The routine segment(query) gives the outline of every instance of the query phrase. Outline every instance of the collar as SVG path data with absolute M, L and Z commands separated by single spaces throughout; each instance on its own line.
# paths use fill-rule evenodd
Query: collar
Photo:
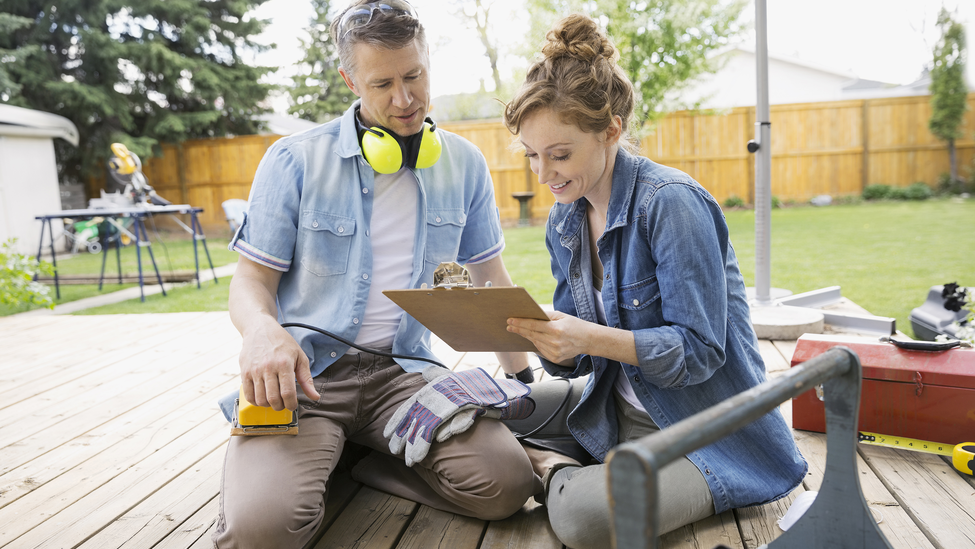
M 607 215 L 607 231 L 629 224 L 631 213 L 631 204 L 634 194 L 637 176 L 637 170 L 639 165 L 638 158 L 632 155 L 620 147 L 617 154 L 613 175 L 613 183 Z
M 339 122 L 340 126 L 338 142 L 336 149 L 336 154 L 342 158 L 350 158 L 358 155 L 362 155 L 358 134 L 358 127 L 356 114 L 360 105 L 360 100 L 356 100 L 347 110 L 342 116 Z
M 638 159 L 620 147 L 616 157 L 612 179 L 612 186 L 607 215 L 607 223 L 606 232 L 619 227 L 628 224 L 630 217 L 630 209 L 636 182 L 636 171 L 638 167 Z M 556 229 L 563 239 L 568 235 L 576 234 L 580 229 L 582 222 L 585 217 L 588 202 L 584 197 L 569 205 L 568 213 Z

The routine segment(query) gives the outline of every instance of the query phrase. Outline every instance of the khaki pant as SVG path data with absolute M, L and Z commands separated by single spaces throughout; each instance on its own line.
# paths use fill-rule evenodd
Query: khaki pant
M 313 380 L 322 399 L 313 403 L 299 390 L 299 435 L 291 436 L 232 437 L 227 451 L 220 499 L 220 511 L 213 539 L 216 547 L 302 547 L 311 540 L 322 520 L 330 477 L 347 441 L 376 450 L 353 470 L 354 476 L 369 485 L 440 510 L 488 520 L 498 520 L 514 514 L 541 486 L 541 480 L 533 472 L 527 455 L 506 426 L 495 420 L 479 418 L 471 429 L 444 442 L 433 444 L 427 456 L 411 468 L 406 467 L 401 456 L 391 457 L 383 429 L 398 406 L 426 384 L 421 375 L 405 372 L 391 359 L 364 353 L 345 356 Z
M 570 467 L 559 470 L 553 475 L 547 498 L 549 518 L 554 531 L 561 541 L 571 549 L 599 549 L 610 546 L 611 516 L 608 497 L 608 465 L 601 464 L 582 467 Z M 668 464 L 661 469 L 659 477 L 659 521 L 660 535 L 715 514 L 711 492 L 703 475 L 689 459 L 684 457 Z M 635 408 L 614 392 L 619 431 L 618 443 L 634 440 L 659 430 L 646 413 Z

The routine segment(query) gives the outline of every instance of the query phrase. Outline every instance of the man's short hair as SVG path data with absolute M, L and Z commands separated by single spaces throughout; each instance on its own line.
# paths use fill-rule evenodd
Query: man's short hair
M 355 71 L 353 51 L 356 44 L 363 43 L 389 50 L 397 50 L 409 45 L 416 39 L 425 50 L 427 44 L 424 28 L 417 18 L 397 10 L 382 9 L 374 8 L 368 23 L 344 31 L 340 37 L 340 24 L 345 14 L 351 10 L 365 6 L 372 7 L 386 3 L 373 0 L 354 0 L 351 4 L 334 18 L 330 26 L 330 35 L 338 50 L 340 64 L 351 77 Z

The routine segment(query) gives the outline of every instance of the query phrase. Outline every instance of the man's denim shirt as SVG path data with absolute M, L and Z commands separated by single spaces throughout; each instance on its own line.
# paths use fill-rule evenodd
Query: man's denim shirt
M 354 341 L 361 325 L 372 277 L 372 254 L 370 234 L 375 172 L 361 155 L 354 115 L 358 102 L 339 119 L 279 140 L 267 152 L 258 167 L 249 200 L 248 215 L 230 243 L 230 249 L 257 263 L 283 272 L 277 295 L 278 321 L 306 323 Z M 501 254 L 504 243 L 490 175 L 482 154 L 473 144 L 454 134 L 438 129 L 444 151 L 435 166 L 413 171 L 420 185 L 411 287 L 432 286 L 434 269 L 442 262 L 481 263 Z M 288 328 L 309 358 L 312 376 L 318 375 L 350 348 L 346 344 L 302 328 Z M 430 349 L 430 332 L 405 313 L 393 341 L 392 353 L 437 359 Z M 397 360 L 406 371 L 421 371 L 429 363 L 413 360 Z
M 608 326 L 633 331 L 639 364 L 621 366 L 641 403 L 658 426 L 664 428 L 767 380 L 752 325 L 743 280 L 731 245 L 723 213 L 711 195 L 688 175 L 621 150 L 616 159 L 606 230 L 598 242 L 598 253 L 605 273 L 601 291 Z M 705 477 L 713 495 L 716 512 L 771 501 L 787 495 L 804 477 L 807 467 L 780 412 L 773 412 L 728 437 L 688 455 Z M 569 205 L 557 203 L 550 212 L 546 240 L 557 285 L 554 297 L 554 309 L 596 323 L 585 198 Z M 591 373 L 582 400 L 567 420 L 572 433 L 600 461 L 619 440 L 613 394 L 618 362 L 585 355 L 577 357 L 574 370 L 542 360 L 547 371 L 557 376 L 574 377 Z

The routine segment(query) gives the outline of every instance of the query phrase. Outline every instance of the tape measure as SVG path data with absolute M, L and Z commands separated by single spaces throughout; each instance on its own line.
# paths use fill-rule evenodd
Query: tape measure
M 975 442 L 967 442 L 953 445 L 902 437 L 897 437 L 861 431 L 858 435 L 858 441 L 862 443 L 929 453 L 951 457 L 954 468 L 969 475 L 975 474 Z

